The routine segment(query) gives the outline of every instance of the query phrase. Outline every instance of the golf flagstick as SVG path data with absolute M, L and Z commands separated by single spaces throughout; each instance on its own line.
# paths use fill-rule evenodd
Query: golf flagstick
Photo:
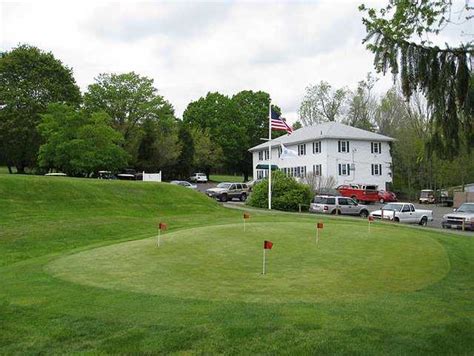
M 167 229 L 167 224 L 160 222 L 158 225 L 158 232 L 157 243 L 157 247 L 160 247 L 161 239 L 161 233 L 162 229 L 163 231 Z
M 270 241 L 266 240 L 264 241 L 263 250 L 263 267 L 262 274 L 265 275 L 266 273 L 266 250 L 269 249 L 269 250 L 272 249 L 273 243 Z

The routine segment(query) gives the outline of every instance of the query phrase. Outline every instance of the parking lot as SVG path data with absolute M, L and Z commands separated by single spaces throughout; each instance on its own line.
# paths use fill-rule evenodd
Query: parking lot
M 414 203 L 415 209 L 424 209 L 433 211 L 433 221 L 428 223 L 428 227 L 441 229 L 442 216 L 453 211 L 453 207 L 438 206 L 434 204 L 422 204 Z M 197 185 L 199 191 L 203 193 L 208 189 L 216 186 L 216 183 L 200 183 Z M 384 205 L 379 203 L 375 203 L 367 205 L 370 212 L 381 209 L 380 208 Z M 242 205 L 243 203 L 236 199 L 227 203 L 229 203 L 237 205 L 240 204 Z M 474 234 L 468 231 L 467 234 Z

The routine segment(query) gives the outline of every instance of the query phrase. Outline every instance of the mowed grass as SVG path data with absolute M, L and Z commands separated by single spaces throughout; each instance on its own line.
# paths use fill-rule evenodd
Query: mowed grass
M 209 178 L 209 180 L 217 183 L 224 182 L 244 182 L 244 178 L 243 175 L 210 175 Z M 252 177 L 249 177 L 249 180 L 252 180 Z
M 474 248 L 472 238 L 423 229 L 377 224 L 369 236 L 366 221 L 351 219 L 333 219 L 304 215 L 252 211 L 250 220 L 244 235 L 241 211 L 225 209 L 203 195 L 180 187 L 165 184 L 1 175 L 0 181 L 0 353 L 194 353 L 375 354 L 471 354 L 474 349 Z M 268 275 L 260 276 L 263 238 L 276 243 L 268 255 Z M 156 247 L 156 223 L 165 221 L 170 225 L 160 248 Z M 319 244 L 315 244 L 314 223 L 321 220 L 325 223 Z

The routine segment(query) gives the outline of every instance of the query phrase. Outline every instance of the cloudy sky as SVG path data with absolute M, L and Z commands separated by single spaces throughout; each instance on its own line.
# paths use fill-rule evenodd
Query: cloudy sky
M 352 89 L 372 68 L 372 56 L 361 43 L 365 33 L 357 7 L 361 1 L 324 0 L 320 1 L 243 1 L 209 2 L 186 1 L 108 2 L 64 1 L 0 2 L 0 50 L 9 50 L 21 43 L 34 45 L 52 53 L 73 69 L 77 83 L 84 92 L 99 73 L 110 72 L 120 73 L 132 71 L 153 78 L 161 95 L 171 102 L 180 117 L 189 102 L 197 99 L 212 90 L 231 95 L 246 89 L 267 91 L 289 120 L 294 122 L 306 86 L 324 80 L 336 87 L 346 86 Z M 391 78 L 382 78 L 375 89 L 381 92 L 390 86 Z M 387 1 L 377 2 L 382 5 Z

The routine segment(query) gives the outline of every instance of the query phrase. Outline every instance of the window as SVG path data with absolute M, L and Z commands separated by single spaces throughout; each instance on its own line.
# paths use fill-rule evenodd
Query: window
M 338 204 L 341 205 L 349 205 L 349 199 L 345 198 L 338 198 Z
M 317 176 L 321 176 L 322 174 L 322 168 L 321 164 L 316 164 L 318 165 L 313 165 L 313 174 Z
M 342 176 L 350 175 L 350 165 L 348 164 L 339 164 L 338 167 L 339 175 Z
M 372 175 L 378 176 L 382 175 L 382 165 L 380 164 L 372 164 L 371 166 L 372 171 Z
M 299 144 L 298 147 L 298 155 L 301 156 L 306 155 L 306 144 Z
M 381 152 L 381 143 L 379 142 L 371 142 L 371 153 L 376 154 L 380 154 Z
M 264 151 L 265 160 L 268 160 L 269 158 L 269 150 L 268 149 Z
M 316 141 L 312 143 L 313 154 L 320 153 L 321 153 L 321 141 Z
M 280 158 L 282 153 L 282 149 L 280 145 L 277 149 L 278 155 L 279 159 Z
M 347 153 L 349 152 L 349 141 L 338 141 L 338 152 Z
M 258 154 L 259 160 L 262 161 L 263 159 L 263 151 L 259 151 Z
M 300 178 L 306 177 L 307 169 L 306 171 L 306 166 L 301 166 L 297 167 L 283 168 L 282 170 L 286 176 L 295 177 L 302 177 Z

